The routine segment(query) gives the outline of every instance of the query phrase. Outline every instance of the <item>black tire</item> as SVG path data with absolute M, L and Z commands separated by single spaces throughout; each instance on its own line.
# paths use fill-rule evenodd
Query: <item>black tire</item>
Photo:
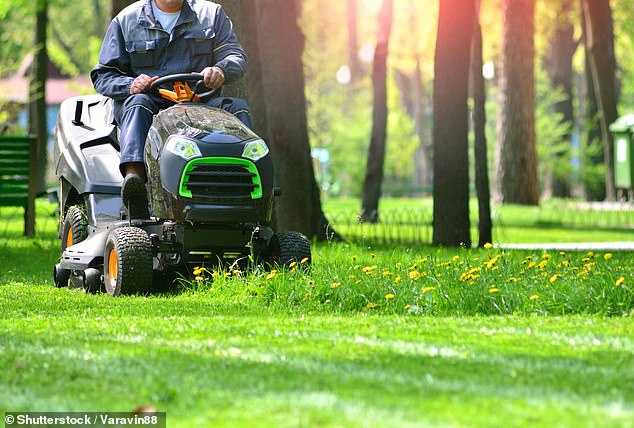
M 312 261 L 310 244 L 309 240 L 302 234 L 297 232 L 288 231 L 276 233 L 271 239 L 269 247 L 269 263 L 287 267 L 294 262 L 301 266 L 309 267 Z
M 114 230 L 109 234 L 106 244 L 104 255 L 104 284 L 107 292 L 112 296 L 117 296 L 121 294 L 132 294 L 150 292 L 153 274 L 152 253 L 150 238 L 144 230 L 134 227 L 123 227 Z
M 74 205 L 69 207 L 64 217 L 61 251 L 63 252 L 67 247 L 78 243 L 84 240 L 88 237 L 88 222 L 85 207 L 82 205 Z
M 55 287 L 59 288 L 68 287 L 71 271 L 66 269 L 62 269 L 58 263 L 54 267 L 54 283 Z

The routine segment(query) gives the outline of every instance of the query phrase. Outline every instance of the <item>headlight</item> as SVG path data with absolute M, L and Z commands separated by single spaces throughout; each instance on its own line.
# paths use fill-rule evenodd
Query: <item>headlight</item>
M 190 140 L 185 139 L 178 137 L 174 138 L 170 137 L 164 149 L 186 160 L 189 160 L 193 158 L 202 157 L 202 153 L 196 143 Z
M 246 144 L 242 153 L 242 157 L 249 159 L 255 162 L 264 157 L 270 152 L 266 144 L 263 140 L 256 140 Z

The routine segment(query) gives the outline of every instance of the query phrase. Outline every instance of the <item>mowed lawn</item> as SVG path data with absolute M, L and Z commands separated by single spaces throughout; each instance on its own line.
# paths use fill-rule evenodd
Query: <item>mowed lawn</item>
M 8 227 L 0 252 L 0 411 L 129 411 L 140 405 L 152 405 L 168 413 L 168 427 L 238 426 L 303 427 L 499 426 L 634 427 L 634 318 L 633 305 L 634 261 L 631 254 L 556 254 L 484 250 L 442 250 L 431 248 L 371 248 L 332 243 L 315 246 L 313 270 L 235 272 L 205 270 L 183 287 L 169 294 L 114 298 L 52 287 L 51 274 L 58 252 L 48 206 L 39 210 L 43 234 L 37 239 L 22 239 Z

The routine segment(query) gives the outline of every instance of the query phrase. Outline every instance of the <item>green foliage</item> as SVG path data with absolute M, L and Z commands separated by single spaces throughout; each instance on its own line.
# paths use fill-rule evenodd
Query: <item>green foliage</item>
M 579 154 L 574 152 L 571 139 L 571 124 L 564 122 L 564 115 L 553 112 L 553 105 L 566 99 L 566 94 L 560 89 L 553 89 L 544 72 L 538 72 L 536 78 L 537 97 L 536 116 L 536 133 L 540 180 L 543 188 L 549 184 L 545 181 L 551 177 L 556 176 L 566 182 L 571 182 L 573 173 L 572 156 Z

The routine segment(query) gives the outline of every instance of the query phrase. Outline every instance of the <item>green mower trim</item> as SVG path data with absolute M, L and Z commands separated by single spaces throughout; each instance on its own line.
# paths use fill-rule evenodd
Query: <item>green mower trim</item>
M 190 174 L 196 167 L 210 165 L 235 165 L 245 167 L 251 175 L 251 181 L 254 187 L 251 193 L 251 200 L 261 199 L 263 195 L 261 178 L 258 169 L 254 163 L 246 159 L 229 157 L 208 157 L 204 158 L 199 158 L 191 160 L 186 166 L 182 175 L 179 188 L 179 195 L 182 197 L 193 198 L 193 193 L 185 186 L 190 180 Z

